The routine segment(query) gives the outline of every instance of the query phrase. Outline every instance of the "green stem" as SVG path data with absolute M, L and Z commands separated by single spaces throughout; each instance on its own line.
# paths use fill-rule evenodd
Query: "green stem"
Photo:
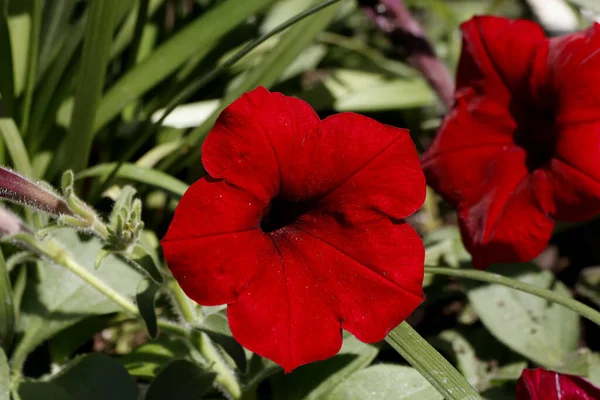
M 225 362 L 215 346 L 207 335 L 203 333 L 197 332 L 197 347 L 199 351 L 211 366 L 212 370 L 217 374 L 215 381 L 223 390 L 227 392 L 228 398 L 233 399 L 240 399 L 242 395 L 240 386 L 235 376 L 227 366 Z M 196 314 L 191 305 L 189 299 L 183 291 L 177 281 L 173 280 L 169 284 L 174 299 L 184 320 L 193 325 L 196 321 Z
M 386 337 L 386 341 L 416 369 L 446 400 L 456 400 L 481 399 L 479 394 L 451 364 L 424 339 L 407 323 L 403 322 L 397 327 Z
M 550 290 L 542 288 L 494 273 L 484 271 L 448 268 L 442 267 L 425 267 L 425 272 L 433 274 L 460 277 L 490 283 L 499 284 L 517 290 L 534 295 L 561 305 L 570 309 L 600 326 L 600 312 L 576 300 L 558 294 Z

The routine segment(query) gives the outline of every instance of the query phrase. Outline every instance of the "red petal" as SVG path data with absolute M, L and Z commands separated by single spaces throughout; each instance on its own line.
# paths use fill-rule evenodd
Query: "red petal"
M 419 164 L 418 154 L 407 130 L 387 126 L 357 114 L 343 113 L 326 118 L 322 123 L 322 145 L 325 149 L 330 148 L 337 149 L 332 152 L 317 150 L 313 158 L 322 178 L 318 181 L 312 182 L 311 187 L 326 188 L 328 194 L 319 202 L 324 209 L 343 214 L 345 218 L 352 219 L 365 216 L 365 209 L 400 219 L 411 215 L 421 207 L 425 198 L 425 179 Z
M 228 306 L 228 319 L 234 337 L 246 348 L 281 365 L 287 373 L 304 364 L 335 356 L 341 347 L 342 341 L 340 321 L 322 297 L 323 289 L 313 275 L 311 267 L 296 249 L 294 244 L 280 237 L 277 246 L 277 255 L 269 259 L 269 263 L 253 281 L 235 303 Z
M 461 25 L 463 36 L 463 48 L 457 76 L 457 92 L 469 87 L 477 87 L 500 103 L 508 106 L 513 95 L 509 92 L 528 93 L 529 78 L 533 62 L 538 48 L 547 41 L 542 29 L 535 23 L 525 20 L 511 20 L 506 18 L 487 16 L 474 18 Z
M 477 268 L 484 268 L 493 263 L 523 262 L 533 259 L 545 248 L 553 230 L 554 223 L 548 216 L 549 210 L 544 209 L 549 203 L 550 191 L 546 171 L 538 170 L 530 175 L 525 166 L 525 153 L 519 150 L 504 153 L 501 157 L 497 156 L 487 169 L 488 177 L 486 181 L 481 182 L 479 201 L 472 204 L 464 203 L 459 205 L 458 213 L 460 226 L 465 246 L 473 255 L 473 265 Z
M 557 373 L 540 368 L 535 369 L 525 369 L 522 374 L 517 383 L 517 391 L 516 400 L 595 400 L 600 398 L 600 389 L 588 381 L 578 376 Z
M 337 222 L 335 216 L 309 214 L 304 216 L 296 227 L 307 235 L 299 235 L 295 243 L 304 256 L 316 277 L 322 281 L 324 295 L 331 299 L 342 321 L 342 327 L 353 334 L 359 339 L 366 342 L 374 342 L 382 340 L 391 330 L 408 317 L 423 300 L 422 286 L 423 276 L 424 249 L 421 239 L 411 226 L 403 222 L 397 223 L 385 218 L 365 222 L 355 225 Z M 365 221 L 366 217 L 357 219 Z
M 285 143 L 291 142 L 296 143 L 299 137 L 315 137 L 319 130 L 320 121 L 315 112 L 306 102 L 276 93 L 271 93 L 260 87 L 244 95 L 233 103 L 222 112 L 213 129 L 207 137 L 202 149 L 202 157 L 205 168 L 210 175 L 216 178 L 222 178 L 235 185 L 246 189 L 259 198 L 267 202 L 280 191 L 280 182 L 286 182 L 285 169 L 295 168 L 281 151 L 278 141 Z
M 558 111 L 556 121 L 560 126 L 572 122 L 596 121 L 600 120 L 600 97 L 598 93 L 600 89 L 600 24 L 595 24 L 591 28 L 569 35 L 552 39 L 550 43 L 547 63 L 556 95 Z
M 600 153 L 600 121 L 595 123 L 587 123 L 577 124 L 565 129 L 560 132 L 556 148 L 556 155 L 552 162 L 551 169 L 555 188 L 554 193 L 556 204 L 556 210 L 555 217 L 560 220 L 569 221 L 578 221 L 587 219 L 600 213 L 600 165 L 597 160 Z
M 258 229 L 261 215 L 266 205 L 243 190 L 234 188 L 222 181 L 216 182 L 203 178 L 192 185 L 184 195 L 178 206 L 166 236 L 161 243 L 168 266 L 188 296 L 203 305 L 214 305 L 232 302 L 264 263 L 265 257 L 272 256 L 273 250 L 272 242 Z
M 341 345 L 341 327 L 349 331 L 362 341 L 371 342 L 380 341 L 422 302 L 422 289 L 424 250 L 420 238 L 410 226 L 404 223 L 396 224 L 384 218 L 357 226 L 341 226 L 333 216 L 315 215 L 304 215 L 298 223 L 273 239 L 281 257 L 273 260 L 252 282 L 247 289 L 228 310 L 230 325 L 235 338 L 245 347 L 282 365 L 287 372 L 303 364 L 331 357 L 337 353 Z
M 515 125 L 507 111 L 486 97 L 480 97 L 471 92 L 458 99 L 453 108 L 447 116 L 434 141 L 422 157 L 422 164 L 428 183 L 448 201 L 455 205 L 462 201 L 475 202 L 481 194 L 481 186 L 488 178 L 488 166 L 492 164 L 497 156 L 506 151 L 517 148 L 513 142 L 512 135 Z

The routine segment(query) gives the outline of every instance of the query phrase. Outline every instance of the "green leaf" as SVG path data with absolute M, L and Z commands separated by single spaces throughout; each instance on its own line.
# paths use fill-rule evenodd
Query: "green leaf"
M 77 400 L 69 395 L 61 388 L 53 383 L 28 381 L 20 381 L 17 387 L 14 391 L 15 400 Z
M 0 7 L 0 54 L 3 54 L 0 58 L 0 92 L 1 102 L 6 106 L 8 115 L 14 117 L 16 110 L 14 88 L 14 80 L 13 64 L 10 33 L 8 26 L 7 16 L 3 7 Z
M 0 400 L 10 400 L 10 390 L 9 392 L 10 384 L 10 372 L 8 362 L 5 353 L 0 346 Z
M 158 267 L 158 262 L 149 251 L 139 244 L 135 244 L 129 254 L 123 260 L 131 263 L 149 276 L 155 283 L 160 284 L 164 281 L 164 278 Z
M 134 164 L 124 163 L 118 171 L 117 176 L 119 178 L 130 180 L 135 182 L 147 184 L 153 187 L 165 190 L 169 193 L 179 197 L 183 196 L 188 187 L 188 185 L 170 175 L 157 170 L 138 166 Z M 80 172 L 76 175 L 76 179 L 80 179 L 88 177 L 101 177 L 104 179 L 110 174 L 115 167 L 117 163 L 109 163 L 105 164 L 100 164 Z
M 42 24 L 42 32 L 38 68 L 38 79 L 43 76 L 47 69 L 62 49 L 69 32 L 69 24 L 76 1 L 74 0 L 64 0 L 60 2 L 49 2 L 45 5 Z
M 272 0 L 224 0 L 209 11 L 203 14 L 168 40 L 154 51 L 150 56 L 130 70 L 108 91 L 101 101 L 95 121 L 95 132 L 115 116 L 129 103 L 142 95 L 151 88 L 174 72 L 187 61 L 193 57 L 198 60 L 203 58 L 225 34 L 272 1 Z
M 223 314 L 212 314 L 205 318 L 199 330 L 207 334 L 214 342 L 218 343 L 233 360 L 240 371 L 245 372 L 247 367 L 246 355 L 243 348 L 233 337 L 231 333 L 227 319 Z
M 152 281 L 148 279 L 143 279 L 138 286 L 136 296 L 136 302 L 141 316 L 146 326 L 150 338 L 155 339 L 158 335 L 157 319 L 156 315 L 155 304 L 156 295 L 160 287 Z
M 521 375 L 524 369 L 527 368 L 527 362 L 521 361 L 505 365 L 496 369 L 489 375 L 490 383 L 495 384 L 501 384 L 508 381 L 516 381 Z
M 497 284 L 476 286 L 468 291 L 468 297 L 475 311 L 489 331 L 500 341 L 518 353 L 547 368 L 552 368 L 562 363 L 566 356 L 577 348 L 580 322 L 579 317 L 576 313 L 560 305 L 549 302 L 541 298 Z M 510 264 L 490 267 L 487 271 L 510 275 L 518 280 L 537 286 L 550 289 L 556 293 L 566 297 L 570 297 L 569 291 L 562 283 L 556 280 L 550 272 L 545 272 L 530 264 Z
M 216 374 L 206 372 L 197 365 L 187 360 L 175 360 L 166 366 L 154 380 L 151 384 L 146 395 L 146 400 L 162 400 L 170 398 L 174 398 L 180 400 L 196 400 L 202 398 L 203 395 L 211 389 Z
M 94 127 L 94 122 L 102 94 L 110 53 L 110 49 L 118 4 L 117 0 L 91 1 L 84 39 L 81 66 L 79 74 L 79 80 L 70 127 L 63 146 L 64 155 L 70 155 L 64 159 L 69 161 L 64 167 L 68 167 L 77 172 L 87 166 L 93 139 Z
M 27 151 L 25 147 L 20 133 L 13 119 L 8 116 L 3 114 L 1 107 L 0 108 L 0 133 L 5 144 L 8 149 L 10 155 L 15 169 L 21 173 L 28 176 L 32 176 L 32 168 Z
M 60 331 L 91 315 L 98 315 L 121 311 L 120 307 L 70 271 L 65 268 L 46 261 L 41 264 L 43 279 L 28 285 L 22 304 L 22 326 L 24 335 L 15 350 L 12 357 L 13 366 L 19 367 L 27 355 L 41 343 Z M 52 232 L 54 236 L 79 264 L 123 295 L 133 298 L 141 275 L 127 264 L 112 256 L 107 257 L 102 268 L 96 272 L 93 261 L 103 245 L 97 238 L 89 238 L 85 241 L 81 240 L 76 232 L 69 228 Z
M 596 306 L 600 307 L 600 267 L 590 267 L 583 269 L 580 275 L 576 286 L 576 290 L 582 295 L 594 302 Z
M 10 33 L 12 60 L 14 79 L 14 93 L 15 97 L 20 97 L 25 87 L 29 49 L 30 45 L 32 41 L 30 37 L 32 23 L 31 16 L 32 1 L 5 1 L 4 4 L 7 4 L 8 16 L 8 24 Z
M 1 248 L 0 251 L 0 352 L 3 348 L 8 350 L 11 346 L 16 325 L 15 305 L 14 303 L 12 287 L 6 263 Z
M 189 348 L 181 339 L 173 338 L 166 336 L 160 336 L 157 340 L 143 344 L 132 351 L 132 352 L 121 357 L 121 361 L 132 376 L 144 379 L 152 379 L 164 365 L 176 358 L 180 358 L 187 357 L 189 353 Z
M 260 85 L 269 87 L 278 81 L 279 77 L 305 47 L 309 45 L 319 33 L 325 29 L 337 12 L 339 5 L 332 5 L 297 23 L 281 36 L 276 46 L 264 56 L 260 63 L 253 69 L 247 72 L 244 79 L 222 99 L 221 105 L 208 120 L 191 132 L 186 139 L 187 145 L 192 148 L 198 148 L 223 109 L 244 93 Z M 166 165 L 172 165 L 181 152 L 168 159 Z M 311 4 L 317 4 L 314 0 Z M 189 162 L 190 158 L 185 161 Z
M 403 366 L 380 364 L 354 373 L 332 391 L 326 398 L 328 400 L 353 400 L 376 399 L 419 400 L 441 400 L 444 398 L 425 379 L 413 368 Z
M 553 368 L 553 370 L 562 373 L 576 375 L 585 377 L 595 384 L 600 386 L 600 353 L 594 353 L 590 350 L 586 348 L 582 348 L 571 354 L 567 357 L 562 365 Z
M 121 363 L 115 359 L 99 353 L 92 353 L 76 359 L 69 364 L 56 375 L 52 378 L 51 382 L 60 387 L 74 399 L 99 400 L 135 400 L 137 397 L 137 388 L 133 380 Z
M 370 364 L 376 357 L 379 350 L 374 346 L 360 342 L 354 337 L 349 335 L 344 341 L 342 348 L 337 355 L 326 360 L 299 367 L 293 374 L 279 374 L 273 378 L 273 389 L 274 397 L 290 400 L 299 399 L 312 400 L 323 399 L 335 387 L 354 373 Z
M 457 368 L 465 377 L 472 386 L 480 391 L 487 388 L 489 386 L 487 369 L 488 365 L 476 356 L 474 347 L 468 342 L 466 338 L 456 331 L 452 330 L 447 330 L 440 333 L 439 338 L 449 344 L 456 361 Z
M 37 80 L 38 57 L 39 51 L 40 35 L 42 19 L 43 4 L 43 0 L 30 0 L 31 8 L 30 12 L 31 18 L 31 25 L 29 39 L 27 62 L 25 87 L 21 104 L 21 114 L 20 125 L 22 134 L 26 136 L 30 120 L 30 114 L 34 91 L 36 86 Z
M 579 7 L 587 9 L 594 12 L 595 13 L 600 13 L 600 4 L 595 0 L 569 0 L 570 2 Z
M 388 334 L 386 341 L 401 355 L 445 398 L 449 400 L 480 399 L 480 397 L 476 391 L 454 367 L 406 322 L 403 322 Z

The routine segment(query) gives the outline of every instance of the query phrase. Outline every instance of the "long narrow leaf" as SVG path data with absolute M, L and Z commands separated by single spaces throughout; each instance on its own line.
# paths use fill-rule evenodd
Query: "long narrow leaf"
M 14 117 L 15 109 L 14 84 L 14 78 L 12 52 L 11 45 L 10 34 L 7 21 L 7 17 L 2 7 L 0 7 L 0 54 L 3 54 L 0 58 L 0 96 L 10 115 Z
M 144 183 L 157 188 L 162 189 L 176 196 L 181 197 L 187 189 L 188 185 L 168 174 L 152 169 L 143 167 L 128 163 L 124 163 L 118 171 L 117 178 L 129 180 L 140 183 Z M 80 179 L 88 177 L 101 177 L 105 178 L 115 167 L 117 163 L 107 163 L 98 165 L 82 171 L 76 175 L 76 179 Z
M 207 121 L 192 131 L 186 139 L 186 145 L 181 148 L 193 149 L 185 162 L 178 165 L 185 166 L 197 158 L 198 150 L 207 134 L 222 110 L 242 94 L 260 85 L 269 87 L 275 83 L 286 68 L 297 56 L 303 48 L 310 44 L 314 39 L 329 23 L 337 13 L 338 6 L 330 6 L 297 23 L 287 32 L 282 36 L 277 44 L 264 58 L 258 66 L 248 72 L 245 78 L 235 89 L 230 91 L 227 96 L 223 98 L 220 106 Z M 162 170 L 174 164 L 183 153 L 177 152 L 160 164 Z
M 106 94 L 102 100 L 95 120 L 94 131 L 99 129 L 115 116 L 129 103 L 134 100 L 175 71 L 188 60 L 192 57 L 201 57 L 206 55 L 226 33 L 265 6 L 274 0 L 226 0 L 221 2 L 213 9 L 197 19 L 182 30 L 161 46 L 155 50 L 153 54 L 122 77 Z
M 43 76 L 47 69 L 60 51 L 68 37 L 69 27 L 69 20 L 75 6 L 75 0 L 63 0 L 59 2 L 47 2 L 43 15 L 42 30 L 37 76 L 38 79 Z
M 11 283 L 4 257 L 0 248 L 0 349 L 3 348 L 8 350 L 13 338 L 16 322 L 15 311 Z
M 7 148 L 13 163 L 16 170 L 28 176 L 32 176 L 32 168 L 30 160 L 21 136 L 17 127 L 13 119 L 6 115 L 3 115 L 0 108 L 0 134 Z
M 79 76 L 79 80 L 70 128 L 64 144 L 63 155 L 68 153 L 70 157 L 65 157 L 66 165 L 76 171 L 83 169 L 87 164 L 93 140 L 93 124 L 102 92 L 109 57 L 113 31 L 113 24 L 116 17 L 119 4 L 117 0 L 91 1 L 84 41 L 81 70 Z
M 21 109 L 21 118 L 20 123 L 21 129 L 21 133 L 24 137 L 28 130 L 30 114 L 34 91 L 36 86 L 37 79 L 38 57 L 42 18 L 43 4 L 42 0 L 32 0 L 30 37 L 29 50 L 27 61 L 27 69 L 25 87 Z

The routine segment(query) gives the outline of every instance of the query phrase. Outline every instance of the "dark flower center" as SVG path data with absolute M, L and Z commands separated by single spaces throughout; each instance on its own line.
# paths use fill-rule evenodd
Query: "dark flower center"
M 299 217 L 310 209 L 310 204 L 307 202 L 293 202 L 285 200 L 275 199 L 268 206 L 260 224 L 261 230 L 266 233 L 270 233 L 284 228 L 294 223 Z
M 554 118 L 552 110 L 541 110 L 531 107 L 521 107 L 513 112 L 517 125 L 513 138 L 515 144 L 525 150 L 526 154 L 526 164 L 529 171 L 532 172 L 537 169 L 547 167 L 550 163 L 555 153 L 557 137 L 554 125 Z

